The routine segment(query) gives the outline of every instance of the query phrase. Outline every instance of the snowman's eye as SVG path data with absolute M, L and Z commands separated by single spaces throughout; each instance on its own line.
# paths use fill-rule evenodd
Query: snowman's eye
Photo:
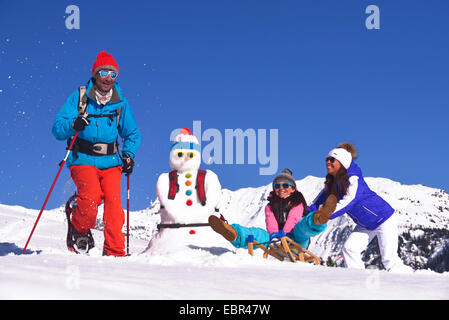
M 196 155 L 192 152 L 177 152 L 177 157 L 180 159 L 184 157 L 185 156 L 186 156 L 191 159 Z

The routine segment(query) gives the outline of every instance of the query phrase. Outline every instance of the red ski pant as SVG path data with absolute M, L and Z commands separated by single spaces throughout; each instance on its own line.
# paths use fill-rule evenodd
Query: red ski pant
M 94 228 L 98 211 L 98 207 L 104 199 L 104 212 L 103 216 L 104 228 L 104 252 L 106 255 L 125 256 L 125 238 L 122 232 L 124 221 L 124 213 L 121 204 L 120 192 L 122 167 L 119 166 L 101 170 L 91 165 L 78 165 L 70 167 L 71 176 L 78 189 L 78 195 L 76 201 L 76 206 L 72 213 L 72 223 L 75 229 L 82 233 L 86 233 L 90 229 Z

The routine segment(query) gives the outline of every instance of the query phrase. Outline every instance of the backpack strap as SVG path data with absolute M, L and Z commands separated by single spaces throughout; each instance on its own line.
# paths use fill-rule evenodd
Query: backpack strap
M 205 176 L 207 172 L 207 171 L 199 169 L 198 172 L 196 182 L 196 187 L 199 200 L 202 206 L 205 206 L 206 204 L 205 182 Z
M 196 184 L 195 188 L 197 189 L 197 192 L 200 203 L 204 206 L 206 205 L 205 181 L 205 178 L 207 171 L 199 169 L 198 172 L 196 180 Z M 169 188 L 168 199 L 174 200 L 176 193 L 179 191 L 178 176 L 177 172 L 178 171 L 174 170 L 169 173 Z
M 120 113 L 120 109 L 118 109 L 114 112 L 109 114 L 90 114 L 86 117 L 89 118 L 101 118 L 105 117 L 110 118 L 111 122 L 112 121 L 114 117 L 119 117 Z
M 117 129 L 119 127 L 119 123 L 121 112 L 121 108 L 118 108 L 116 111 L 117 116 L 116 121 L 117 125 Z
M 175 170 L 174 170 L 169 173 L 169 183 L 170 181 L 169 188 L 168 199 L 174 200 L 173 199 L 175 198 L 176 194 L 179 190 L 178 177 L 177 171 Z
M 80 86 L 79 89 L 79 95 L 78 112 L 78 116 L 83 115 L 86 109 L 87 105 L 87 98 L 86 93 L 87 87 L 85 86 Z
M 79 89 L 79 95 L 78 112 L 78 116 L 83 115 L 85 112 L 87 105 L 87 101 L 88 101 L 86 93 L 88 87 L 84 86 L 80 86 Z M 118 108 L 115 113 L 106 115 L 90 115 L 87 117 L 111 117 L 116 116 L 116 119 L 117 129 L 119 126 L 120 117 L 121 113 L 121 108 Z

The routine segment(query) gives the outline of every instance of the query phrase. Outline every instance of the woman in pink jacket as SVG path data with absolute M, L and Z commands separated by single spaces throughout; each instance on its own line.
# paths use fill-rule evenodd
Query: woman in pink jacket
M 308 247 L 310 238 L 322 232 L 326 227 L 327 220 L 321 217 L 328 216 L 335 210 L 337 201 L 336 197 L 331 194 L 326 202 L 318 211 L 309 213 L 306 211 L 307 205 L 302 193 L 297 190 L 295 181 L 292 176 L 292 172 L 288 169 L 284 169 L 272 182 L 273 189 L 268 198 L 269 203 L 265 206 L 266 230 L 254 227 L 244 227 L 238 224 L 233 224 L 229 225 L 224 219 L 213 216 L 209 216 L 209 223 L 213 230 L 220 234 L 233 244 L 236 248 L 247 248 L 248 240 L 248 235 L 253 235 L 255 240 L 260 243 L 264 243 L 287 236 L 304 247 Z M 316 217 L 320 216 L 322 219 L 314 219 L 314 215 Z

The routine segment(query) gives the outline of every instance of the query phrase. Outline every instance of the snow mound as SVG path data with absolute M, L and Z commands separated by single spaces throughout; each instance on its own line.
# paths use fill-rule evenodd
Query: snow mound
M 76 255 L 68 252 L 65 245 L 66 225 L 63 207 L 44 212 L 25 255 L 20 254 L 39 211 L 16 206 L 0 205 L 0 299 L 243 299 L 449 299 L 449 272 L 438 273 L 429 269 L 430 263 L 444 267 L 445 246 L 449 238 L 437 230 L 449 229 L 449 196 L 445 191 L 421 186 L 408 186 L 383 178 L 366 178 L 367 182 L 373 190 L 386 199 L 397 209 L 402 233 L 400 251 L 403 261 L 419 270 L 412 274 L 392 274 L 379 269 L 356 270 L 318 266 L 302 263 L 281 262 L 273 258 L 263 259 L 261 250 L 256 250 L 254 256 L 247 255 L 246 250 L 233 248 L 229 243 L 218 235 L 207 242 L 168 254 L 158 253 L 144 254 L 149 242 L 156 233 L 156 227 L 160 220 L 158 200 L 154 201 L 148 209 L 131 212 L 131 222 L 130 257 L 122 258 L 105 257 L 101 256 L 103 239 L 102 206 L 100 208 L 96 227 L 93 232 L 97 247 L 90 252 L 90 256 Z M 234 191 L 223 190 L 221 212 L 230 223 L 238 223 L 248 226 L 264 227 L 264 209 L 271 185 L 255 188 L 245 188 Z M 344 216 L 333 221 L 325 231 L 313 240 L 309 249 L 324 259 L 328 257 L 335 260 L 339 257 L 341 246 L 353 226 L 353 222 Z M 309 204 L 321 188 L 324 179 L 310 176 L 296 182 Z M 367 264 L 376 265 L 376 257 L 367 250 Z M 420 243 L 426 239 L 426 245 Z

